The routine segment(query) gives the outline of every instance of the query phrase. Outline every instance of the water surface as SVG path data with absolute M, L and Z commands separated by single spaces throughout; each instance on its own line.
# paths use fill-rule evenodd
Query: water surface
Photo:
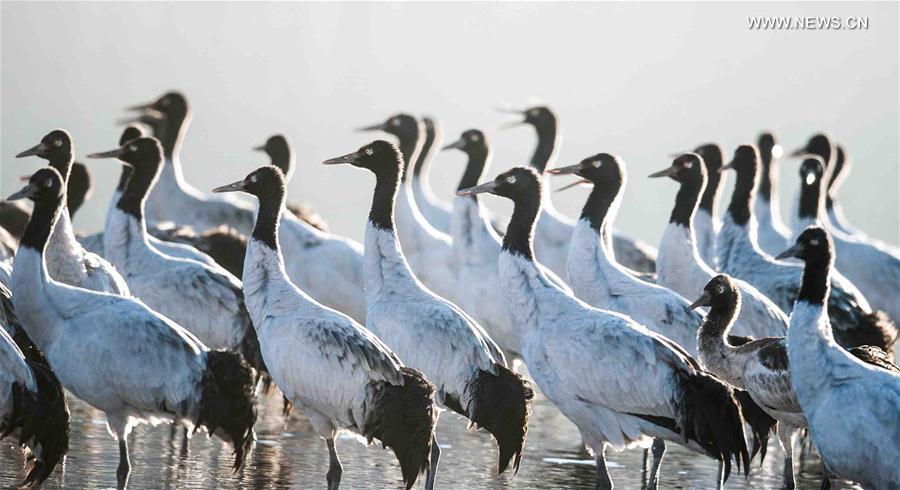
M 171 427 L 146 425 L 136 428 L 130 440 L 133 469 L 129 489 L 150 489 L 324 488 L 329 456 L 324 444 L 314 433 L 305 418 L 296 411 L 286 422 L 280 413 L 280 399 L 271 396 L 261 407 L 257 431 L 258 441 L 242 472 L 234 476 L 229 473 L 232 460 L 230 449 L 218 440 L 198 434 L 190 442 L 189 455 L 182 456 L 180 437 L 171 438 Z M 592 488 L 595 474 L 593 462 L 582 449 L 577 431 L 548 401 L 539 397 L 535 404 L 525 452 L 518 475 L 495 475 L 497 450 L 488 433 L 467 431 L 465 420 L 451 413 L 443 412 L 438 427 L 438 437 L 443 451 L 437 483 L 443 488 Z M 116 442 L 106 433 L 104 415 L 69 395 L 72 418 L 70 453 L 63 467 L 58 466 L 44 488 L 114 488 L 118 455 Z M 338 441 L 338 451 L 344 467 L 342 488 L 401 488 L 400 471 L 391 452 L 374 445 L 368 448 L 348 436 Z M 663 466 L 661 488 L 711 488 L 718 467 L 712 460 L 669 443 Z M 725 485 L 727 489 L 780 488 L 782 454 L 773 437 L 767 458 L 761 469 L 755 460 L 749 480 L 734 474 Z M 640 449 L 608 454 L 610 471 L 617 488 L 633 489 L 642 487 L 642 454 Z M 23 479 L 21 454 L 7 439 L 0 443 L 0 489 L 13 487 Z M 820 470 L 815 455 L 804 456 L 798 479 L 798 488 L 817 489 L 820 483 Z M 416 488 L 424 488 L 424 477 L 417 483 Z

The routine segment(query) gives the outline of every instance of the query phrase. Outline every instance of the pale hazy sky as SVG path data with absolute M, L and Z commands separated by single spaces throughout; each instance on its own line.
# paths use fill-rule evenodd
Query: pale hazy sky
M 631 178 L 616 227 L 656 245 L 672 206 L 676 183 L 644 177 L 670 164 L 669 153 L 712 141 L 723 144 L 729 157 L 735 145 L 754 139 L 761 129 L 775 129 L 787 150 L 801 145 L 812 131 L 827 130 L 848 148 L 856 164 L 841 196 L 850 220 L 873 235 L 897 244 L 900 127 L 898 3 L 626 3 L 579 4 L 320 3 L 310 4 L 226 3 L 2 3 L 2 125 L 0 133 L 0 186 L 4 197 L 18 188 L 18 176 L 34 172 L 40 161 L 13 159 L 54 127 L 65 127 L 73 134 L 77 155 L 112 148 L 120 135 L 114 122 L 125 105 L 146 101 L 172 88 L 189 96 L 195 114 L 182 154 L 187 179 L 202 190 L 236 180 L 266 160 L 251 149 L 276 131 L 288 135 L 298 153 L 298 168 L 290 187 L 290 198 L 310 202 L 339 233 L 360 239 L 373 185 L 372 175 L 354 168 L 323 168 L 321 160 L 348 152 L 371 139 L 351 128 L 379 121 L 399 110 L 435 115 L 444 125 L 447 140 L 472 126 L 485 130 L 495 145 L 493 174 L 527 161 L 535 141 L 531 129 L 495 130 L 509 119 L 494 108 L 544 102 L 558 111 L 564 133 L 558 164 L 572 163 L 602 150 L 623 156 Z M 750 31 L 746 22 L 750 15 L 869 17 L 868 31 Z M 98 230 L 119 169 L 108 161 L 88 162 L 95 178 L 94 196 L 75 220 L 79 229 Z M 449 200 L 463 167 L 462 153 L 441 154 L 433 166 L 432 179 L 437 195 Z M 797 163 L 783 164 L 781 188 L 785 213 L 797 186 Z M 556 197 L 557 208 L 572 216 L 578 215 L 586 190 Z M 507 209 L 499 199 L 487 198 L 490 207 Z

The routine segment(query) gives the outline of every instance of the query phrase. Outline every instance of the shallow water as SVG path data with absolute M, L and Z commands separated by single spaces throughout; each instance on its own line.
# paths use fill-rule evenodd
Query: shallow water
M 182 456 L 180 435 L 171 440 L 169 426 L 139 426 L 130 437 L 132 468 L 129 489 L 196 488 L 324 488 L 328 457 L 324 443 L 313 433 L 305 418 L 296 411 L 286 423 L 280 413 L 280 397 L 269 397 L 261 408 L 257 431 L 258 440 L 244 470 L 236 476 L 230 475 L 231 451 L 217 439 L 209 439 L 199 434 L 192 439 L 187 457 Z M 495 475 L 497 451 L 488 433 L 466 431 L 466 420 L 446 411 L 437 426 L 442 455 L 437 484 L 444 488 L 587 488 L 592 486 L 595 474 L 593 462 L 581 448 L 577 430 L 547 401 L 540 397 L 535 404 L 525 452 L 518 475 Z M 118 461 L 117 445 L 107 433 L 103 414 L 69 395 L 72 423 L 69 455 L 64 465 L 58 466 L 44 488 L 106 488 L 115 486 L 115 472 Z M 376 446 L 366 447 L 348 436 L 338 441 L 338 451 L 344 467 L 343 488 L 401 488 L 400 472 L 391 452 Z M 664 460 L 660 488 L 711 488 L 718 466 L 712 460 L 670 444 Z M 780 488 L 782 453 L 773 437 L 767 458 L 762 468 L 754 461 L 749 480 L 733 474 L 725 488 Z M 642 453 L 638 449 L 608 454 L 610 472 L 617 488 L 640 488 L 642 484 Z M 21 454 L 8 439 L 0 443 L 0 488 L 13 487 L 23 479 Z M 810 455 L 804 458 L 798 477 L 798 488 L 819 488 L 820 474 L 817 457 Z M 417 482 L 416 488 L 424 488 L 424 477 Z

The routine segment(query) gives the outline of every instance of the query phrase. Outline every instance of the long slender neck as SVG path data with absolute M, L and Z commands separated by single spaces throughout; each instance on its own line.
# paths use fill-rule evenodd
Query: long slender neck
M 120 193 L 124 192 L 127 186 L 129 180 L 133 172 L 133 168 L 129 165 L 121 165 L 122 169 L 119 180 L 117 185 L 116 190 Z
M 128 180 L 125 189 L 116 205 L 117 208 L 125 213 L 130 215 L 143 225 L 144 219 L 144 208 L 147 197 L 156 180 L 160 170 L 161 162 L 158 160 L 150 160 L 139 164 L 132 170 L 132 174 Z
M 804 182 L 801 183 L 801 189 L 799 199 L 798 214 L 801 219 L 810 219 L 815 220 L 818 216 L 819 211 L 821 204 L 821 181 L 818 179 L 809 186 Z
M 771 202 L 773 194 L 776 194 L 776 184 L 778 176 L 778 167 L 772 157 L 771 152 L 764 150 L 761 154 L 761 177 L 758 191 L 758 195 L 767 202 Z
M 74 161 L 74 154 L 70 151 L 66 153 L 58 155 L 52 155 L 47 164 L 57 170 L 63 178 L 63 182 L 67 184 L 70 176 L 72 166 Z
M 540 200 L 537 198 L 532 199 L 516 200 L 513 213 L 503 241 L 502 249 L 513 254 L 521 255 L 531 261 L 534 261 L 533 247 L 533 236 L 534 228 L 540 208 Z
M 718 169 L 711 169 L 707 174 L 707 181 L 699 206 L 702 209 L 706 210 L 714 218 L 718 217 L 718 202 L 720 190 L 721 174 Z
M 190 122 L 191 114 L 188 112 L 183 114 L 177 113 L 170 114 L 168 119 L 164 124 L 164 130 L 155 132 L 163 147 L 166 160 L 175 160 L 175 158 L 180 152 L 184 135 Z
M 623 183 L 621 179 L 614 181 L 595 183 L 582 210 L 581 219 L 587 219 L 590 223 L 592 228 L 595 230 L 604 246 L 610 237 L 608 231 L 614 221 L 617 210 L 617 201 Z
M 458 186 L 457 191 L 478 185 L 487 167 L 487 163 L 489 156 L 489 148 L 482 146 L 469 149 L 466 153 L 468 157 L 468 162 Z M 472 196 L 476 201 L 476 196 Z
M 426 129 L 423 140 L 423 143 L 416 160 L 413 170 L 415 178 L 418 178 L 427 176 L 427 171 L 440 143 L 437 139 L 438 138 L 436 130 L 433 128 Z
M 49 201 L 45 200 L 36 201 L 31 217 L 20 242 L 20 246 L 28 247 L 41 255 L 43 254 L 50 235 L 59 216 L 62 207 L 63 197 L 58 199 Z
M 703 190 L 703 181 L 692 180 L 681 182 L 679 190 L 676 196 L 675 205 L 672 211 L 669 222 L 674 223 L 689 228 L 692 226 L 692 219 L 697 208 L 699 196 Z
M 409 172 L 411 164 L 417 161 L 421 151 L 420 140 L 420 135 L 417 133 L 413 133 L 408 135 L 398 135 L 398 146 L 404 161 L 408 163 L 404 167 L 402 177 L 403 181 L 407 181 L 412 174 Z
M 750 222 L 752 202 L 754 198 L 753 193 L 755 185 L 755 175 L 742 170 L 738 170 L 736 181 L 728 211 L 731 216 L 734 223 L 740 226 L 746 225 Z
M 280 148 L 280 147 L 270 151 L 269 155 L 271 159 L 271 164 L 281 169 L 285 177 L 289 176 L 294 165 L 294 156 L 290 150 L 286 148 Z
M 530 161 L 530 165 L 542 174 L 546 169 L 549 163 L 552 161 L 557 144 L 557 136 L 558 130 L 555 122 L 546 126 L 535 127 L 538 140 L 537 145 L 533 153 Z
M 798 301 L 805 301 L 810 304 L 825 306 L 829 292 L 830 261 L 830 257 L 807 260 L 804 269 L 800 290 L 798 296 Z
M 377 229 L 388 230 L 394 232 L 394 210 L 396 198 L 400 183 L 400 163 L 398 162 L 397 166 L 387 165 L 376 173 L 376 183 L 374 191 L 372 204 L 369 215 L 369 220 Z
M 269 193 L 259 196 L 259 206 L 255 225 L 252 234 L 252 238 L 259 241 L 275 252 L 279 254 L 278 228 L 282 209 L 284 205 L 285 191 L 278 186 L 273 186 L 274 187 Z
M 730 331 L 732 327 L 740 307 L 738 299 L 736 295 L 730 295 L 728 298 L 714 304 L 710 307 L 707 315 L 698 332 L 698 337 L 725 339 Z

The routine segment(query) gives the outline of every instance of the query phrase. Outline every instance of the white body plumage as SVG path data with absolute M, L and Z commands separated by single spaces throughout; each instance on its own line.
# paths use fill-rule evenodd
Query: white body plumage
M 382 381 L 395 385 L 403 385 L 399 360 L 380 340 L 346 315 L 318 303 L 289 280 L 283 262 L 274 251 L 252 237 L 248 244 L 243 279 L 248 308 L 256 328 L 264 360 L 276 384 L 293 403 L 303 410 L 318 434 L 325 438 L 333 438 L 336 431 L 347 429 L 360 433 L 369 417 L 368 410 L 373 408 L 371 383 Z
M 392 231 L 380 229 L 368 221 L 365 233 L 366 267 L 367 326 L 408 365 L 421 371 L 435 386 L 438 394 L 437 399 L 442 402 L 446 394 L 458 399 L 462 407 L 469 407 L 470 395 L 467 388 L 471 379 L 481 370 L 496 374 L 496 364 L 505 365 L 503 354 L 491 338 L 459 308 L 428 290 L 412 274 Z
M 896 464 L 900 455 L 900 376 L 883 369 L 867 365 L 848 353 L 834 342 L 827 314 L 824 305 L 810 303 L 801 299 L 794 306 L 787 338 L 792 384 L 808 421 L 810 434 L 825 465 L 831 472 L 870 488 L 895 488 L 900 486 L 900 467 Z
M 166 256 L 148 242 L 146 231 L 135 217 L 115 207 L 108 216 L 104 234 L 105 255 L 122 270 L 135 296 L 152 308 L 185 327 L 209 347 L 236 350 L 252 326 L 244 304 L 240 281 L 219 266 L 212 267 L 189 260 Z
M 279 229 L 279 236 L 288 275 L 295 284 L 318 302 L 348 315 L 358 322 L 364 322 L 366 311 L 363 246 L 355 241 L 319 230 L 288 212 L 282 212 L 281 225 Z
M 576 296 L 594 307 L 627 315 L 636 322 L 675 342 L 690 353 L 696 353 L 696 334 L 702 320 L 696 312 L 687 311 L 688 301 L 676 293 L 664 287 L 648 283 L 636 278 L 622 269 L 611 256 L 611 245 L 603 243 L 588 219 L 581 218 L 577 223 L 570 247 L 568 261 L 569 279 Z
M 396 200 L 396 231 L 403 248 L 403 254 L 416 277 L 437 295 L 455 303 L 457 299 L 457 283 L 458 279 L 455 267 L 456 263 L 451 238 L 433 227 L 424 219 L 413 198 L 410 181 L 406 180 L 400 184 Z
M 704 286 L 715 276 L 715 272 L 702 262 L 695 247 L 692 230 L 677 223 L 670 222 L 664 230 L 660 245 L 657 263 L 657 280 L 659 285 L 669 288 L 687 298 L 696 298 L 701 294 Z M 787 331 L 788 317 L 775 303 L 747 282 L 735 279 L 735 282 L 741 293 L 743 303 L 734 327 L 737 334 L 755 338 L 785 336 Z

